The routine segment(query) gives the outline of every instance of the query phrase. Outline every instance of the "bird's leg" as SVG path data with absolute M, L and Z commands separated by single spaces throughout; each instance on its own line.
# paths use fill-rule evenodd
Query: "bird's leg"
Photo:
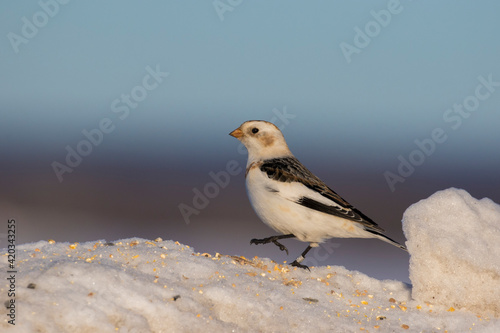
M 310 251 L 312 247 L 309 245 L 298 258 L 291 263 L 291 266 L 299 267 L 300 268 L 307 269 L 310 271 L 309 267 L 305 265 L 302 265 L 301 263 L 305 258 L 306 254 Z
M 278 239 L 290 238 L 295 237 L 293 234 L 286 234 L 288 235 L 284 235 L 272 236 L 267 238 L 261 239 L 252 239 L 249 244 L 257 244 L 255 245 L 262 244 L 266 244 L 272 242 L 276 245 L 278 246 L 281 251 L 285 251 L 288 256 L 288 249 L 282 244 L 278 242 Z

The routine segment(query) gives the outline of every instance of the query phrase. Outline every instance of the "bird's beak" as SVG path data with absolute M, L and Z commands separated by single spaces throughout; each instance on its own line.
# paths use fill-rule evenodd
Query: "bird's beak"
M 238 139 L 240 139 L 243 135 L 242 129 L 238 128 L 236 129 L 230 133 L 228 134 Z

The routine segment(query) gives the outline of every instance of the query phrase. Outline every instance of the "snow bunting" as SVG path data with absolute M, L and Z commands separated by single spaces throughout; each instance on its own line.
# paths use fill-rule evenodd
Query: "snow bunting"
M 288 249 L 277 240 L 287 238 L 293 238 L 310 243 L 304 252 L 290 265 L 303 268 L 309 268 L 301 263 L 312 247 L 316 247 L 322 242 L 330 238 L 378 238 L 406 251 L 405 247 L 383 234 L 384 230 L 368 217 L 346 201 L 331 189 L 297 160 L 290 151 L 282 133 L 274 124 L 264 121 L 247 121 L 229 134 L 240 140 L 248 150 L 248 158 L 245 175 L 247 191 L 251 204 L 260 219 L 273 229 L 282 234 L 262 239 L 251 239 L 250 244 L 264 244 L 272 242 L 288 254 Z

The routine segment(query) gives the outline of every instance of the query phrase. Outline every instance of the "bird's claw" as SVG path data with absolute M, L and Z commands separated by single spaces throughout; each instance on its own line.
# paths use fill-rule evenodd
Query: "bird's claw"
M 252 239 L 250 240 L 250 244 L 254 244 L 257 245 L 262 244 L 266 244 L 272 242 L 277 246 L 278 246 L 281 251 L 285 251 L 287 254 L 288 255 L 289 253 L 287 247 L 277 241 L 276 237 L 267 237 L 269 238 L 259 239 Z
M 310 268 L 309 267 L 298 262 L 297 261 L 296 259 L 295 261 L 294 261 L 289 265 L 296 267 L 303 268 L 301 269 L 306 269 L 310 271 Z
M 251 239 L 250 242 L 251 246 L 252 244 L 259 245 L 257 244 L 262 244 L 264 243 L 262 239 Z
M 289 254 L 288 249 L 284 245 L 280 243 L 276 240 L 274 240 L 273 243 L 278 246 L 281 251 L 285 251 L 287 254 L 287 255 Z

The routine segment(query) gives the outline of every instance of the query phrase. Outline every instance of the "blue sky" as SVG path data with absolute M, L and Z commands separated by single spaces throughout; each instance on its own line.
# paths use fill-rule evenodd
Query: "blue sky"
M 4 186 L 17 187 L 19 194 L 14 197 L 6 190 L 1 193 L 2 201 L 18 204 L 57 205 L 60 198 L 81 190 L 76 179 L 107 179 L 105 169 L 124 170 L 123 182 L 140 179 L 151 170 L 164 170 L 173 176 L 164 182 L 166 195 L 176 198 L 169 203 L 174 213 L 177 203 L 191 200 L 193 186 L 203 187 L 209 171 L 221 170 L 228 160 L 235 159 L 244 165 L 245 157 L 237 152 L 238 142 L 226 135 L 248 118 L 280 121 L 275 110 L 292 115 L 283 130 L 293 152 L 322 178 L 345 185 L 352 198 L 359 183 L 349 186 L 351 180 L 369 181 L 375 192 L 383 193 L 384 200 L 401 200 L 402 208 L 444 186 L 462 186 L 474 184 L 473 195 L 495 197 L 500 159 L 498 152 L 500 113 L 500 86 L 482 87 L 480 77 L 500 83 L 499 1 L 493 1 L 274 1 L 74 1 L 4 1 L 0 3 L 0 146 Z M 446 137 L 405 182 L 397 185 L 399 192 L 391 193 L 383 175 L 385 171 L 397 172 L 399 155 L 408 158 L 417 147 L 415 141 L 428 139 L 435 128 L 442 128 Z M 65 174 L 64 183 L 59 182 L 51 166 L 54 161 L 64 163 L 67 145 L 74 148 L 86 137 L 81 132 L 95 130 L 103 119 L 110 119 L 113 128 L 71 174 Z M 121 99 L 134 94 L 140 99 L 123 120 L 111 105 L 118 99 L 121 107 L 127 106 Z M 473 103 L 478 88 L 483 97 L 466 116 L 447 112 L 456 104 Z M 359 45 L 359 30 L 372 37 L 347 58 L 340 45 Z M 153 89 L 145 90 L 143 82 L 154 83 L 147 68 L 169 73 Z M 55 192 L 51 202 L 40 200 L 45 186 Z M 44 182 L 34 190 L 27 186 L 31 176 Z M 214 4 L 230 9 L 219 15 Z M 181 218 L 177 212 L 162 219 L 173 220 Z M 246 197 L 240 197 L 241 205 L 248 205 Z M 200 217 L 217 218 L 207 212 Z M 243 187 L 243 178 L 233 183 Z M 147 196 L 148 188 L 140 195 Z
M 141 4 L 132 1 L 76 2 L 60 5 L 58 11 L 27 44 L 19 44 L 17 54 L 6 34 L 13 33 L 22 36 L 23 16 L 33 23 L 33 16 L 43 8 L 35 2 L 7 2 L 0 4 L 2 15 L 0 28 L 2 32 L 0 93 L 2 111 L 9 114 L 4 126 L 13 130 L 11 122 L 36 120 L 38 131 L 75 125 L 68 133 L 86 123 L 92 124 L 110 112 L 110 102 L 141 82 L 146 66 L 158 66 L 172 74 L 159 89 L 152 92 L 134 114 L 134 122 L 162 123 L 166 130 L 187 126 L 198 118 L 227 119 L 230 113 L 233 124 L 251 118 L 265 118 L 271 108 L 286 105 L 296 113 L 308 114 L 308 126 L 325 131 L 332 127 L 341 135 L 357 130 L 380 137 L 401 130 L 414 136 L 439 123 L 443 111 L 473 92 L 478 76 L 492 74 L 500 80 L 499 64 L 500 46 L 497 35 L 500 24 L 496 18 L 500 5 L 496 2 L 445 1 L 437 3 L 401 0 L 398 14 L 392 14 L 389 24 L 347 63 L 340 47 L 342 42 L 354 45 L 355 29 L 375 20 L 370 11 L 387 10 L 388 1 L 316 2 L 284 1 L 243 1 L 231 11 L 225 12 L 221 21 L 211 1 L 151 1 Z M 500 97 L 494 96 L 480 107 L 479 136 L 492 134 L 498 115 L 491 111 Z M 174 131 L 165 136 L 174 137 L 179 134 Z M 388 123 L 396 124 L 387 130 Z

